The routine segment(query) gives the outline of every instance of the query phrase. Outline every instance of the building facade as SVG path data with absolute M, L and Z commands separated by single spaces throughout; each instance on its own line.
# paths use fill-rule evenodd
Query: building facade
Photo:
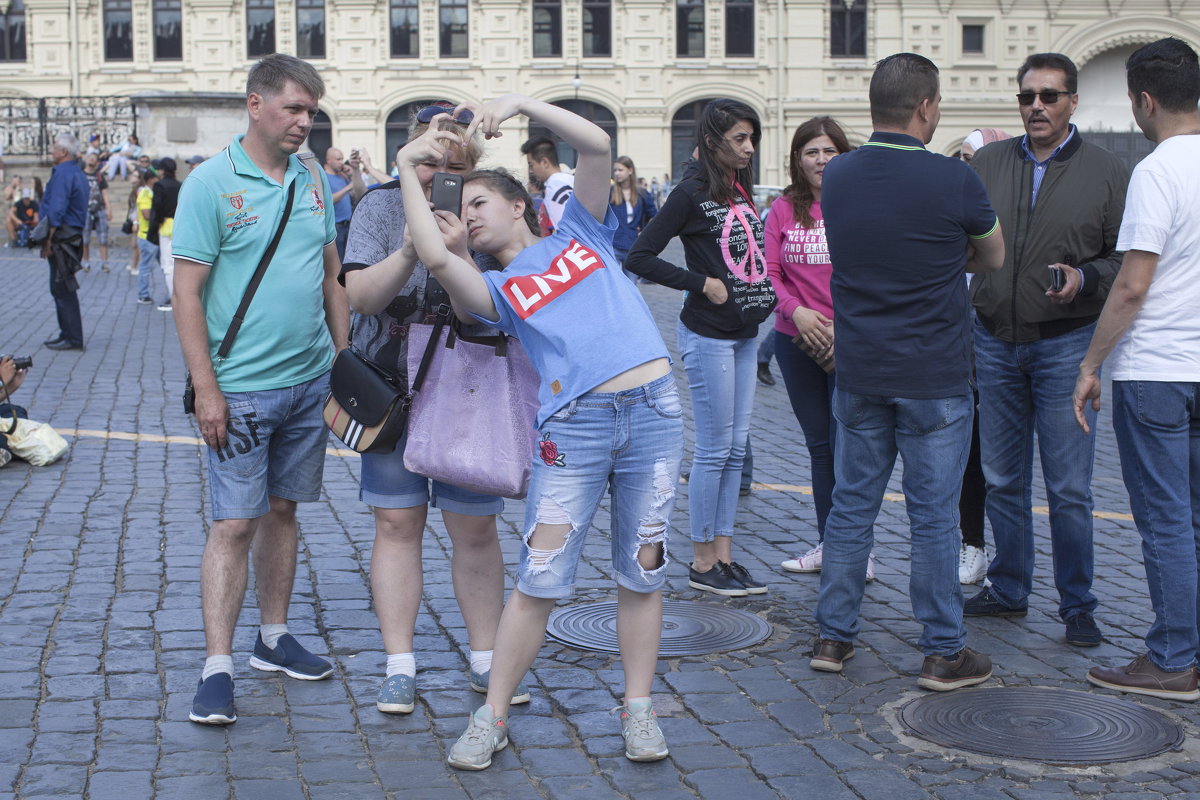
M 615 152 L 631 156 L 644 177 L 669 174 L 690 151 L 697 111 L 711 97 L 734 96 L 758 110 L 764 130 L 758 179 L 765 184 L 786 184 L 785 154 L 794 127 L 815 114 L 833 114 L 859 141 L 870 134 L 867 89 L 874 61 L 897 51 L 919 52 L 942 68 L 943 119 L 931 148 L 948 153 L 976 126 L 1019 131 L 1015 70 L 1030 52 L 1058 50 L 1081 65 L 1079 127 L 1107 134 L 1107 141 L 1137 141 L 1124 90 L 1123 60 L 1137 45 L 1173 34 L 1200 48 L 1200 7 L 1178 0 L 682 0 L 0 0 L 0 97 L 61 97 L 134 96 L 154 103 L 137 121 L 147 149 L 162 155 L 188 155 L 227 138 L 228 121 L 217 124 L 213 115 L 239 113 L 229 94 L 243 91 L 246 70 L 259 56 L 276 50 L 308 58 L 320 69 L 329 87 L 312 143 L 319 153 L 327 141 L 344 148 L 367 147 L 382 167 L 406 135 L 410 109 L 434 99 L 478 101 L 516 90 L 579 110 L 612 133 Z M 489 163 L 520 167 L 518 147 L 528 130 L 515 123 L 509 135 L 489 145 Z

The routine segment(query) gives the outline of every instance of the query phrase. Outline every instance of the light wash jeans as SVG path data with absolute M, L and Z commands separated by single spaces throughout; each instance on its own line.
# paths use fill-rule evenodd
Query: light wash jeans
M 861 395 L 834 389 L 833 411 L 837 422 L 833 506 L 826 525 L 817 618 L 821 638 L 850 642 L 856 638 L 869 556 L 874 542 L 873 529 L 898 452 L 903 459 L 903 488 L 910 525 L 910 566 L 909 596 L 915 618 L 924 628 L 917 644 L 925 655 L 951 656 L 964 646 L 963 601 L 957 570 L 960 545 L 957 503 L 969 450 L 974 406 L 972 394 L 936 399 L 915 399 Z
M 591 522 L 607 488 L 611 490 L 611 558 L 617 584 L 635 592 L 648 593 L 659 590 L 665 582 L 666 546 L 683 448 L 682 408 L 673 376 L 669 374 L 636 388 L 610 393 L 590 392 L 572 401 L 542 424 L 525 509 L 525 534 L 520 553 L 517 588 L 530 597 L 562 599 L 572 595 L 577 565 Z M 528 542 L 538 524 L 571 525 L 561 548 L 531 551 Z M 656 569 L 643 569 L 637 557 L 642 547 L 662 544 L 663 560 Z
M 154 265 L 158 262 L 159 246 L 139 237 L 137 241 L 139 253 L 139 259 L 137 276 L 138 294 L 139 299 L 152 299 L 152 276 Z
M 716 536 L 732 536 L 740 489 L 742 468 L 753 407 L 757 365 L 755 339 L 719 339 L 702 336 L 677 323 L 678 345 L 690 386 L 695 433 L 694 457 L 688 481 L 690 537 L 695 542 L 712 542 Z

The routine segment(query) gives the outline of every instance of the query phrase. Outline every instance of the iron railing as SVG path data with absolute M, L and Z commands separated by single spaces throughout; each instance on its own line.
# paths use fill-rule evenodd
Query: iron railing
M 41 98 L 0 96 L 0 140 L 5 155 L 21 155 L 48 158 L 56 136 L 63 132 L 74 134 L 84 146 L 92 134 L 98 134 L 103 147 L 114 147 L 124 142 L 131 133 L 137 134 L 137 113 L 134 101 L 129 96 L 83 97 L 51 97 Z

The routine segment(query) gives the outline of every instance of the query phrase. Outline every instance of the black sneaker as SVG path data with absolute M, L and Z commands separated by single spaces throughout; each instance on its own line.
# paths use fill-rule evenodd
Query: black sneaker
M 723 596 L 734 597 L 744 597 L 749 593 L 745 586 L 734 575 L 727 564 L 718 561 L 709 571 L 699 572 L 689 566 L 689 586 L 693 588 Z
M 760 580 L 754 578 L 745 567 L 735 562 L 724 565 L 736 579 L 736 580 L 742 584 L 748 594 L 763 594 L 767 593 L 768 589 L 767 585 Z
M 1097 646 L 1104 640 L 1091 612 L 1076 612 L 1065 619 L 1066 631 L 1065 641 L 1072 646 L 1089 647 Z
M 963 612 L 965 616 L 972 617 L 983 616 L 1006 617 L 1022 617 L 1027 615 L 1027 606 L 1023 605 L 1015 608 L 1004 605 L 992 591 L 990 587 L 985 587 L 976 595 L 965 602 Z
M 769 362 L 759 362 L 757 368 L 757 377 L 759 382 L 767 386 L 774 386 L 776 382 L 771 372 Z
M 977 653 L 966 647 L 951 657 L 928 656 L 924 659 L 922 670 L 917 682 L 920 687 L 935 691 L 948 691 L 981 683 L 989 679 L 992 675 L 991 660 L 985 655 Z

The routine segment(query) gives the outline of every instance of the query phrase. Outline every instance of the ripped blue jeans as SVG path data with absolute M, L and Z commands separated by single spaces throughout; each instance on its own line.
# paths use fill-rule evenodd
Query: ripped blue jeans
M 575 399 L 541 426 L 528 496 L 517 588 L 530 597 L 559 599 L 572 596 L 577 565 L 594 516 L 607 490 L 611 487 L 611 558 L 617 584 L 633 591 L 647 593 L 660 589 L 665 582 L 666 544 L 683 449 L 682 409 L 673 376 L 667 375 L 636 388 L 612 393 L 591 392 Z M 539 524 L 571 527 L 563 538 L 543 533 L 536 544 L 546 545 L 548 537 L 555 548 L 530 548 L 530 539 Z M 657 568 L 643 569 L 638 557 L 643 546 L 662 548 Z

